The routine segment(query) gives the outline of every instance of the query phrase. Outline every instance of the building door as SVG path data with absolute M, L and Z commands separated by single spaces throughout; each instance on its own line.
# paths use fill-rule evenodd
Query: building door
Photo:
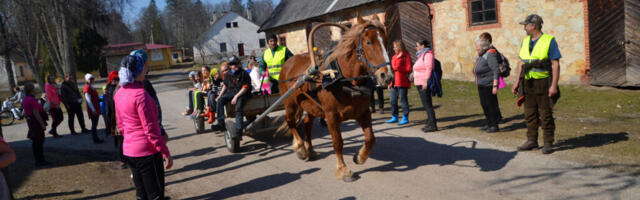
M 242 43 L 238 43 L 238 53 L 240 57 L 241 57 L 245 55 L 244 50 L 244 44 Z
M 430 9 L 424 2 L 412 1 L 397 3 L 390 7 L 389 6 L 385 12 L 385 24 L 387 31 L 388 44 L 387 45 L 387 50 L 391 57 L 394 54 L 392 42 L 396 40 L 402 40 L 413 60 L 415 60 L 415 53 L 416 51 L 415 46 L 416 42 L 425 39 L 433 45 L 432 38 Z
M 589 37 L 590 75 L 590 84 L 604 86 L 620 86 L 626 83 L 626 64 L 624 44 L 625 36 L 625 21 L 624 0 L 598 1 L 589 0 L 588 4 L 589 32 Z

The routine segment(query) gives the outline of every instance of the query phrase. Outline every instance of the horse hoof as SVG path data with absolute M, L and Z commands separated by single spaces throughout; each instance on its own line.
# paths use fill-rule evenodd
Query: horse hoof
M 297 157 L 301 160 L 307 160 L 308 156 L 306 152 L 302 150 L 298 151 L 296 151 L 296 153 Z
M 309 150 L 308 157 L 308 161 L 312 161 L 316 160 L 318 155 L 317 154 L 315 151 L 311 150 L 310 152 Z
M 359 161 L 358 156 L 359 158 L 358 154 L 357 154 L 353 156 L 353 160 L 355 164 L 360 165 L 364 164 L 366 161 L 367 160 L 361 161 Z
M 359 179 L 358 178 L 356 175 L 351 175 L 353 176 L 343 176 L 342 178 L 343 182 L 353 182 Z

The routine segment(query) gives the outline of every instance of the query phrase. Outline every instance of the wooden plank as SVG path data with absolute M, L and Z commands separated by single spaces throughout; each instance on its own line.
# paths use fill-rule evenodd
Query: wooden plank
M 415 46 L 416 42 L 425 39 L 432 43 L 432 34 L 429 11 L 429 7 L 422 3 L 413 1 L 396 4 L 399 9 L 401 25 L 402 39 L 406 46 L 409 54 L 415 62 L 416 57 L 415 55 L 416 51 Z
M 634 0 L 625 0 L 625 40 L 626 61 L 627 65 L 626 72 L 626 83 L 622 86 L 633 86 L 637 87 L 640 86 L 640 1 Z
M 590 80 L 592 85 L 621 86 L 626 82 L 626 68 L 624 47 L 621 43 L 624 39 L 624 0 L 613 0 L 609 1 L 589 0 L 588 4 L 589 14 L 589 32 L 591 67 L 591 78 Z

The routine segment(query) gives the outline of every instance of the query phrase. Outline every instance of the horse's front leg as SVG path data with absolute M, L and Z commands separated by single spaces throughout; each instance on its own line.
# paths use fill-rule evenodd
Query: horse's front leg
M 352 172 L 346 165 L 344 162 L 342 151 L 343 151 L 343 139 L 341 135 L 340 126 L 341 121 L 335 114 L 329 113 L 326 117 L 327 126 L 331 135 L 334 150 L 336 154 L 337 160 L 337 165 L 335 174 L 337 178 L 342 180 L 346 182 L 351 182 L 356 180 Z
M 371 151 L 375 143 L 375 136 L 373 135 L 372 124 L 371 114 L 367 112 L 367 113 L 363 114 L 363 116 L 357 119 L 358 124 L 359 123 L 363 130 L 364 134 L 364 144 L 359 150 L 357 155 L 354 155 L 353 159 L 356 164 L 364 164 L 369 157 Z

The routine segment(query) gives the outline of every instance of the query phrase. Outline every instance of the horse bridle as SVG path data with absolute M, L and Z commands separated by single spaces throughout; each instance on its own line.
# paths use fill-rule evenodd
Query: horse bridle
M 367 60 L 365 55 L 363 54 L 365 53 L 364 49 L 362 45 L 362 34 L 370 30 L 375 29 L 381 30 L 380 28 L 373 25 L 370 25 L 366 27 L 365 28 L 362 32 L 358 34 L 358 45 L 356 49 L 358 59 L 365 63 L 367 66 L 367 71 L 370 77 L 371 76 L 372 76 L 374 71 L 384 66 L 390 65 L 389 61 L 375 66 Z M 385 48 L 383 45 L 381 48 Z M 371 71 L 373 68 L 373 72 Z

